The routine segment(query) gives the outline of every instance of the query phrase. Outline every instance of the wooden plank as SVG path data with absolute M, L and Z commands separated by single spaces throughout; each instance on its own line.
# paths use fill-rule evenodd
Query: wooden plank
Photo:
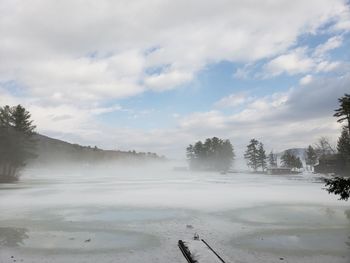
M 206 241 L 197 239 L 199 240 L 189 240 L 185 241 L 179 240 L 178 244 L 180 249 L 188 263 L 225 263 L 225 262 L 218 254 Z

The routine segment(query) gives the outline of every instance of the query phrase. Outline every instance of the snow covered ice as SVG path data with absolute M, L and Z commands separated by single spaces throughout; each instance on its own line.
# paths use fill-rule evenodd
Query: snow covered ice
M 259 174 L 173 171 L 171 165 L 167 164 L 138 167 L 122 167 L 109 164 L 90 167 L 70 167 L 62 168 L 54 167 L 26 169 L 18 184 L 5 184 L 0 186 L 0 262 L 64 262 L 186 262 L 176 244 L 179 239 L 190 239 L 196 231 L 228 262 L 304 262 L 350 262 L 350 208 L 347 203 L 326 192 L 318 176 L 311 174 L 306 174 L 295 176 L 275 176 Z

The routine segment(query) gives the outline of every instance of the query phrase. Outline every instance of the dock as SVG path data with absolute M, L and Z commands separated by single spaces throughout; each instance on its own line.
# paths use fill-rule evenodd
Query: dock
M 190 240 L 186 241 L 180 240 L 178 241 L 178 245 L 181 251 L 188 263 L 226 263 L 219 255 L 205 240 L 201 239 L 193 239 L 195 240 Z

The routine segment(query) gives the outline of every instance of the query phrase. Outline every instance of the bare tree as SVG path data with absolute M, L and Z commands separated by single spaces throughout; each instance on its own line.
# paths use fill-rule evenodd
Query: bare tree
M 328 155 L 335 154 L 336 152 L 335 147 L 332 145 L 327 137 L 321 137 L 314 146 L 315 150 L 316 153 L 318 158 L 327 156 Z

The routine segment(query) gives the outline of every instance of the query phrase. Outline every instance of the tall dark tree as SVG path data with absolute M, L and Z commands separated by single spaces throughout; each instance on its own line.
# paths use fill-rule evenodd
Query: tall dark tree
M 262 171 L 264 171 L 267 167 L 267 158 L 266 153 L 264 148 L 263 143 L 260 142 L 258 146 L 258 166 L 261 167 Z
M 273 151 L 271 151 L 268 157 L 269 166 L 272 167 L 277 167 L 277 158 L 276 154 L 273 153 Z
M 298 169 L 302 168 L 302 163 L 300 158 L 294 155 L 292 151 L 290 150 L 286 150 L 281 157 L 282 164 L 284 167 L 288 167 L 292 169 L 296 168 Z
M 301 160 L 300 157 L 296 156 L 298 157 L 295 157 L 294 166 L 294 168 L 300 169 L 303 168 L 303 165 Z
M 312 146 L 310 145 L 309 145 L 305 153 L 305 162 L 307 166 L 313 167 L 317 162 L 317 156 L 316 152 Z
M 37 126 L 33 125 L 33 120 L 31 120 L 31 115 L 25 108 L 20 105 L 19 105 L 17 106 L 16 106 L 11 109 L 12 113 L 12 116 L 13 126 L 15 130 L 29 136 L 33 134 L 36 127 Z
M 292 168 L 293 164 L 294 156 L 291 150 L 286 150 L 281 157 L 281 160 L 282 166 Z
M 7 105 L 3 107 L 0 107 L 0 127 L 8 129 L 9 127 L 13 126 L 13 120 L 12 111 L 10 106 Z
M 342 159 L 346 161 L 350 158 L 349 154 L 349 150 L 350 120 L 350 94 L 346 94 L 338 100 L 340 104 L 340 108 L 336 109 L 334 116 L 340 118 L 336 121 L 340 122 L 347 121 L 348 125 L 346 128 L 343 128 L 342 133 L 338 141 L 337 148 Z M 326 188 L 328 192 L 333 194 L 340 195 L 340 200 L 348 200 L 350 193 L 350 178 L 335 177 L 337 178 L 327 179 L 325 180 L 326 184 Z M 348 176 L 350 172 L 349 170 L 345 172 Z M 350 167 L 345 167 L 346 170 Z
M 0 181 L 14 181 L 18 179 L 18 171 L 21 167 L 25 166 L 28 159 L 35 158 L 35 142 L 33 138 L 35 126 L 33 125 L 30 114 L 25 108 L 20 105 L 13 107 L 5 106 L 0 108 Z
M 343 160 L 350 161 L 350 135 L 348 129 L 345 127 L 343 127 L 341 135 L 338 140 L 337 147 L 337 149 L 340 155 L 342 156 Z
M 335 112 L 334 117 L 338 117 L 338 119 L 337 121 L 341 123 L 345 121 L 347 122 L 347 127 L 350 134 L 350 94 L 345 94 L 344 96 L 338 99 L 340 106 L 339 108 L 335 110 L 336 114 Z
M 245 160 L 246 158 L 247 164 L 247 165 L 253 169 L 256 172 L 259 166 L 259 157 L 258 144 L 259 144 L 258 140 L 254 139 L 251 139 L 250 143 L 247 145 L 247 149 L 244 155 Z

